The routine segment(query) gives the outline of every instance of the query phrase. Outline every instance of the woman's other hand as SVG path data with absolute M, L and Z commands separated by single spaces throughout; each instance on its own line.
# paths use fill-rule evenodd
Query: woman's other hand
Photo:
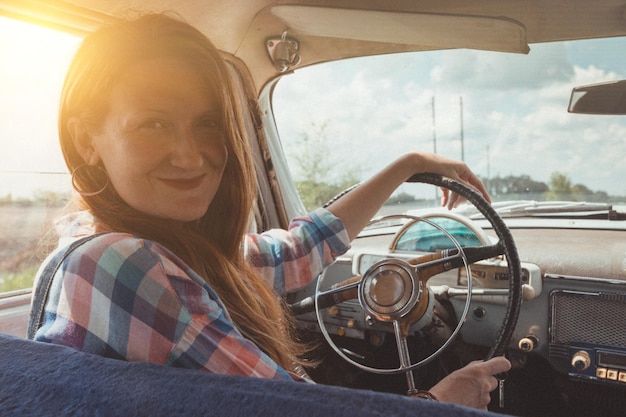
M 498 387 L 498 381 L 495 376 L 508 371 L 511 367 L 511 363 L 504 357 L 497 357 L 486 361 L 475 361 L 470 363 L 466 366 L 450 374 L 433 387 L 430 391 L 437 399 L 443 402 L 449 402 L 464 406 L 486 410 L 491 398 L 490 393 Z

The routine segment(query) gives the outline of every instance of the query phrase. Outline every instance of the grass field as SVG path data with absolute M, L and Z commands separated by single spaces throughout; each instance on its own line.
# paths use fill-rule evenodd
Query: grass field
M 39 265 L 46 255 L 49 247 L 44 242 L 54 242 L 53 220 L 60 215 L 61 207 L 2 205 L 0 209 L 0 292 L 15 290 L 29 287 Z

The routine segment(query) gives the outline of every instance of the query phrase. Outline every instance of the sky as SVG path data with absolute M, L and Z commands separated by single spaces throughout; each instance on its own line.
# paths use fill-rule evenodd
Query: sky
M 0 16 L 0 56 L 3 63 L 0 67 L 0 150 L 0 199 L 10 194 L 13 198 L 29 198 L 36 192 L 48 190 L 61 191 L 68 189 L 69 180 L 57 140 L 57 114 L 59 97 L 64 76 L 72 56 L 79 43 L 80 39 L 74 36 L 5 18 Z M 39 174 L 42 172 L 54 174 Z
M 324 124 L 334 153 L 341 155 L 333 165 L 338 166 L 345 161 L 360 165 L 367 176 L 404 152 L 415 150 L 433 153 L 436 141 L 437 153 L 456 159 L 463 159 L 481 177 L 528 175 L 535 180 L 548 183 L 552 173 L 558 171 L 567 175 L 574 184 L 580 183 L 595 191 L 605 191 L 613 195 L 626 195 L 626 116 L 596 116 L 568 114 L 567 109 L 571 89 L 575 86 L 626 78 L 626 37 L 607 40 L 532 45 L 529 55 L 466 50 L 443 51 L 359 59 L 337 64 L 333 67 L 323 66 L 301 69 L 281 80 L 275 92 L 274 107 L 283 144 L 298 143 L 304 134 Z
M 481 177 L 528 175 L 538 181 L 548 182 L 552 171 L 564 172 L 575 183 L 581 183 L 595 191 L 604 191 L 614 195 L 626 195 L 626 116 L 569 115 L 566 110 L 571 90 L 574 86 L 626 78 L 626 37 L 608 40 L 532 45 L 530 55 L 463 50 L 394 55 L 355 60 L 297 70 L 280 81 L 275 91 L 274 108 L 282 143 L 286 145 L 288 154 L 298 148 L 304 134 L 315 132 L 318 126 L 325 125 L 328 138 L 328 160 L 334 168 L 328 175 L 336 175 L 338 170 L 357 169 L 362 176 L 367 176 L 404 152 L 414 150 L 436 152 L 449 157 L 464 160 Z M 58 146 L 56 121 L 58 97 L 65 72 L 80 39 L 59 32 L 49 31 L 0 18 L 0 53 L 3 61 L 16 65 L 0 65 L 0 147 L 0 196 L 29 197 L 33 192 L 50 189 L 54 191 L 69 189 L 69 178 Z M 26 26 L 29 32 L 19 32 Z

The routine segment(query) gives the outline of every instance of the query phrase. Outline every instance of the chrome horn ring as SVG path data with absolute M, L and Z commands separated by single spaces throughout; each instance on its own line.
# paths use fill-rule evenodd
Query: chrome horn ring
M 364 275 L 359 286 L 359 302 L 366 312 L 381 322 L 389 322 L 402 319 L 419 303 L 423 294 L 423 285 L 412 266 L 400 259 L 387 259 L 376 263 L 369 268 Z

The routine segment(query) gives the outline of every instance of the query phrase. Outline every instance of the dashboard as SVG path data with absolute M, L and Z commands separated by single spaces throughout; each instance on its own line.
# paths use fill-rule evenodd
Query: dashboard
M 507 349 L 507 355 L 519 370 L 532 358 L 549 367 L 548 373 L 568 380 L 619 389 L 623 398 L 626 387 L 626 245 L 625 232 L 602 221 L 556 221 L 552 219 L 506 219 L 512 233 L 521 259 L 523 298 L 520 314 Z M 463 322 L 457 337 L 465 352 L 483 352 L 492 345 L 502 324 L 507 305 L 509 274 L 505 258 L 495 257 L 441 273 L 427 280 L 431 302 L 428 312 L 409 329 L 421 343 L 425 340 L 437 344 L 452 335 L 459 318 Z M 449 241 L 452 235 L 462 247 L 491 244 L 497 240 L 487 222 L 471 220 L 461 215 L 436 211 L 396 224 L 386 224 L 366 230 L 354 241 L 351 250 L 328 268 L 321 277 L 324 286 L 336 286 L 353 276 L 363 275 L 369 267 L 386 258 L 412 259 L 455 246 Z M 368 353 L 393 333 L 388 324 L 378 322 L 365 312 L 358 299 L 351 299 L 319 311 L 319 318 L 313 311 L 299 316 L 299 324 L 311 332 L 319 332 L 321 325 L 337 344 L 345 355 L 356 361 L 371 362 L 372 355 Z M 315 286 L 311 285 L 296 295 L 296 299 L 315 297 Z M 467 300 L 468 291 L 472 293 L 471 300 Z M 354 347 L 370 346 L 360 350 Z

